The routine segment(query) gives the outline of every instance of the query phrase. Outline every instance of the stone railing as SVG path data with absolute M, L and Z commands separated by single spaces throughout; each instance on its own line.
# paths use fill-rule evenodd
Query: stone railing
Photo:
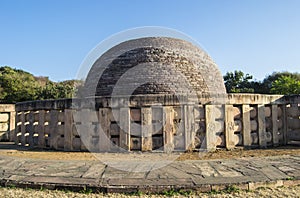
M 11 104 L 0 104 L 0 141 L 13 141 L 14 137 L 15 121 L 15 105 Z
M 285 130 L 287 132 L 285 133 L 286 137 L 286 142 L 284 143 L 295 143 L 300 141 L 300 95 L 296 95 L 291 97 L 286 97 L 286 104 L 287 102 L 286 111 L 286 126 Z
M 59 150 L 71 150 L 78 151 L 82 150 L 99 151 L 148 151 L 159 150 L 167 152 L 203 149 L 214 150 L 219 147 L 230 149 L 238 147 L 262 148 L 300 142 L 300 123 L 299 116 L 300 96 L 293 96 L 287 97 L 279 95 L 239 94 L 228 94 L 226 104 L 221 105 L 215 104 L 200 104 L 185 100 L 179 100 L 173 96 L 138 96 L 130 99 L 122 98 L 91 98 L 82 100 L 76 99 L 71 99 L 36 101 L 20 103 L 16 104 L 16 132 L 14 138 L 16 144 L 32 147 L 49 148 Z

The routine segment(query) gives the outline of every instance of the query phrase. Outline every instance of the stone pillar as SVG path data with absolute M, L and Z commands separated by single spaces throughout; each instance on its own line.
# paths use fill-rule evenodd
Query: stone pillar
M 193 150 L 195 147 L 195 141 L 194 143 L 195 137 L 195 131 L 194 124 L 195 120 L 194 115 L 193 109 L 194 111 L 194 106 L 192 105 L 184 105 L 183 112 L 184 119 L 183 117 L 184 125 L 184 130 L 185 146 L 185 150 Z
M 67 151 L 72 150 L 73 134 L 73 117 L 72 110 L 70 109 L 65 109 L 64 114 L 64 146 L 64 150 Z
M 11 111 L 10 114 L 9 129 L 10 133 L 9 131 L 9 141 L 13 142 L 15 137 L 15 127 L 16 123 L 15 125 L 16 121 L 15 123 L 16 119 L 15 121 L 16 116 L 16 112 L 15 111 Z
M 251 130 L 251 124 L 250 113 L 251 109 L 249 105 L 242 105 L 242 123 L 243 128 L 242 131 L 243 143 L 244 147 L 250 147 L 252 143 Z
M 25 135 L 26 131 L 25 120 L 25 113 L 23 110 L 20 115 L 20 120 L 21 124 L 20 122 L 21 128 L 20 126 L 21 130 L 21 145 L 24 146 L 25 146 L 26 142 L 26 138 Z
M 172 152 L 174 149 L 174 131 L 173 120 L 174 118 L 173 107 L 169 107 L 165 106 L 163 108 L 163 128 L 164 146 L 164 151 L 168 153 Z
M 279 140 L 278 131 L 279 133 L 278 124 L 278 105 L 272 105 L 272 134 L 273 144 L 274 146 L 278 146 L 279 144 Z
M 26 128 L 28 133 L 29 133 L 28 137 L 28 141 L 29 147 L 33 147 L 34 145 L 33 137 L 34 133 L 34 125 L 33 127 L 34 119 L 34 113 L 35 112 L 31 111 L 27 114 L 28 118 L 28 121 L 29 123 Z
M 266 130 L 265 123 L 266 125 L 265 121 L 266 123 L 265 116 L 265 107 L 262 103 L 262 105 L 258 105 L 258 117 L 257 115 L 258 123 L 258 132 L 259 146 L 262 148 L 266 148 L 267 146 Z
M 99 119 L 100 127 L 98 128 L 99 132 L 99 151 L 110 151 L 110 147 L 111 143 L 110 138 L 110 125 L 109 110 L 111 109 L 107 108 L 100 108 L 99 111 Z
M 46 146 L 45 143 L 45 110 L 39 110 L 38 119 L 38 147 L 40 148 L 44 148 Z
M 142 151 L 151 151 L 152 149 L 152 111 L 151 107 L 143 107 L 145 108 L 141 108 L 141 121 L 142 137 L 142 141 L 141 139 L 142 145 Z
M 57 139 L 58 122 L 58 110 L 52 110 L 48 113 L 50 113 L 49 131 L 50 139 L 49 138 L 50 144 L 50 148 L 52 148 L 57 149 L 58 147 L 57 148 L 57 143 L 58 137 Z
M 120 118 L 119 116 L 120 122 L 120 141 L 120 147 L 126 150 L 130 150 L 130 115 L 130 108 L 120 108 Z
M 282 128 L 283 133 L 283 145 L 287 145 L 288 141 L 287 135 L 288 133 L 288 123 L 287 125 L 288 121 L 287 123 L 288 118 L 287 107 L 285 104 L 282 109 L 283 113 L 282 111 L 283 129 Z
M 77 126 L 78 133 L 80 137 L 80 149 L 81 151 L 86 150 L 86 147 L 90 147 L 87 145 L 90 144 L 89 139 L 90 134 L 89 127 L 89 119 L 88 115 L 89 113 L 89 109 L 81 109 L 78 111 L 80 120 L 80 125 Z
M 216 150 L 216 131 L 215 116 L 214 105 L 205 105 L 205 113 L 206 117 L 205 118 L 206 126 L 205 143 L 205 149 L 208 151 L 212 151 Z
M 16 112 L 15 117 L 15 130 L 14 137 L 14 141 L 16 145 L 20 145 L 18 144 L 21 143 L 21 123 L 20 116 L 20 112 Z
M 234 115 L 233 106 L 231 105 L 225 105 L 225 140 L 226 148 L 230 150 L 233 149 L 234 149 L 235 145 L 234 138 L 234 128 L 235 124 L 234 121 Z

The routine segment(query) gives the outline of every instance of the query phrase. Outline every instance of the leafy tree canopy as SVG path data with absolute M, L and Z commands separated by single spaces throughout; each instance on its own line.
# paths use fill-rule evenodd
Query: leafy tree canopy
M 50 99 L 67 98 L 71 97 L 76 93 L 77 87 L 82 83 L 76 80 L 72 80 L 60 82 L 54 82 L 50 81 L 47 77 L 37 77 L 29 73 L 22 70 L 14 69 L 5 65 L 4 67 L 0 67 L 0 101 L 3 103 L 14 103 L 23 101 L 34 100 Z
M 0 100 L 10 103 L 19 102 L 17 101 L 33 100 L 37 99 L 38 95 L 37 94 L 40 90 L 41 88 L 36 80 L 33 75 L 30 74 L 26 72 L 20 70 L 16 70 L 6 66 L 7 67 L 4 67 L 0 68 Z
M 245 75 L 242 71 L 237 71 L 237 70 L 233 72 L 227 72 L 224 78 L 226 90 L 229 93 L 253 93 L 254 91 L 251 80 L 253 79 L 253 76 L 252 76 L 248 74 Z
M 271 93 L 282 94 L 286 95 L 295 94 L 300 94 L 300 79 L 297 79 L 297 78 L 290 75 L 289 76 L 283 75 L 285 76 L 281 76 L 274 81 L 272 83 L 271 89 Z
M 249 93 L 272 94 L 282 94 L 286 95 L 295 94 L 300 94 L 300 73 L 282 72 L 274 72 L 266 77 L 261 81 L 252 80 L 253 78 L 250 74 L 245 74 L 241 71 L 235 71 L 233 72 L 227 72 L 224 78 L 226 89 L 228 93 Z
M 260 85 L 256 90 L 257 93 L 268 94 L 272 93 L 279 94 L 281 93 L 275 91 L 271 91 L 272 87 L 272 85 L 275 81 L 284 76 L 288 76 L 294 78 L 292 79 L 296 79 L 300 80 L 300 74 L 298 73 L 293 73 L 285 71 L 283 72 L 274 72 L 271 74 L 265 77 L 262 81 L 263 82 L 259 82 L 260 84 Z

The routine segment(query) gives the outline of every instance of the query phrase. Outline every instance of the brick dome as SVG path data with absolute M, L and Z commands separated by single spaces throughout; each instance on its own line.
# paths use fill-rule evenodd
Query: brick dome
M 209 56 L 201 49 L 189 42 L 179 39 L 164 37 L 147 37 L 123 42 L 113 47 L 103 54 L 93 65 L 87 77 L 85 85 L 87 96 L 105 96 L 150 95 L 183 95 L 187 96 L 191 95 L 195 95 L 199 98 L 205 98 L 205 101 L 214 95 L 226 94 L 223 78 L 217 66 Z

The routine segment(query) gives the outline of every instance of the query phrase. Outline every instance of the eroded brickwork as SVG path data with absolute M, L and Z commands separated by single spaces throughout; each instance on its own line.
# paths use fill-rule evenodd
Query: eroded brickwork
M 202 102 L 211 102 L 215 99 L 211 98 L 217 94 L 225 94 L 226 92 L 222 76 L 216 65 L 212 60 L 204 51 L 190 43 L 182 40 L 171 38 L 160 37 L 154 38 L 143 38 L 124 42 L 114 47 L 100 57 L 93 65 L 86 80 L 87 96 L 117 96 L 147 94 L 196 95 L 201 100 L 205 98 Z

